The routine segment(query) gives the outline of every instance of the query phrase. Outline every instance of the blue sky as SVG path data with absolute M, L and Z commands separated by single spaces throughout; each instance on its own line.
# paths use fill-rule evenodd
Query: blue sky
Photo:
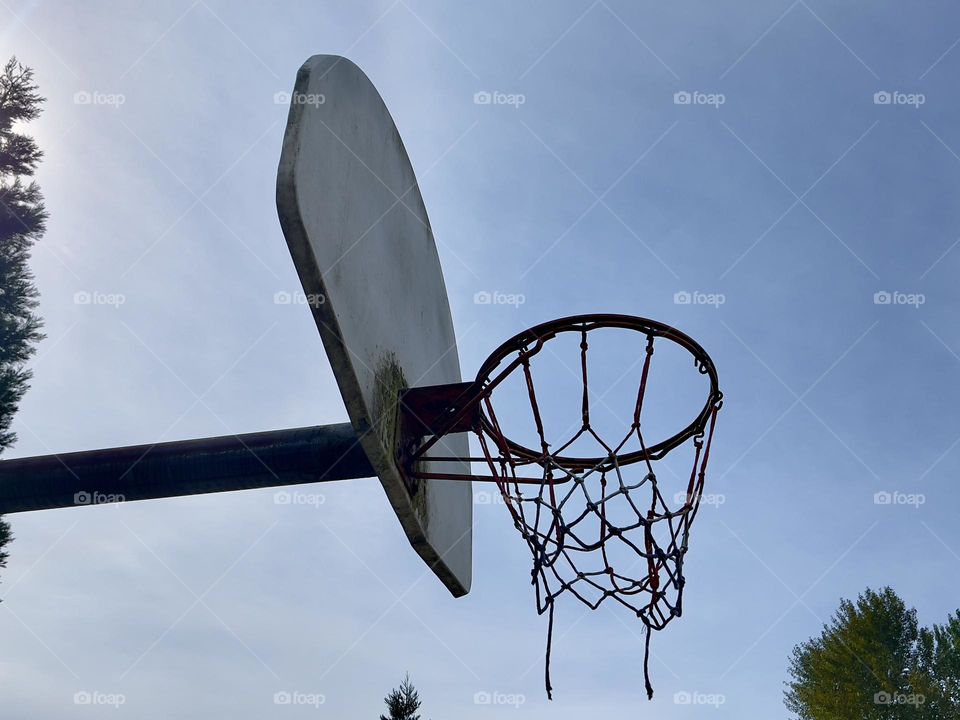
M 930 625 L 955 610 L 960 534 L 955 521 L 960 353 L 956 276 L 960 262 L 960 105 L 952 81 L 960 67 L 960 15 L 950 3 L 756 3 L 498 2 L 470 5 L 422 1 L 248 4 L 209 0 L 117 4 L 2 1 L 0 47 L 36 69 L 47 111 L 31 128 L 47 155 L 38 175 L 52 218 L 33 259 L 48 336 L 33 363 L 36 378 L 17 418 L 18 456 L 345 421 L 346 415 L 307 308 L 276 303 L 273 296 L 299 287 L 276 217 L 273 185 L 287 108 L 273 97 L 292 89 L 297 68 L 312 53 L 343 53 L 363 68 L 385 98 L 417 170 L 446 276 L 466 376 L 504 338 L 539 321 L 580 312 L 620 312 L 656 318 L 697 337 L 718 365 L 725 397 L 706 489 L 716 501 L 702 508 L 692 532 L 684 616 L 653 640 L 654 702 L 643 699 L 641 624 L 608 608 L 592 614 L 569 602 L 559 606 L 553 665 L 556 701 L 547 704 L 541 684 L 545 622 L 535 614 L 527 551 L 501 505 L 476 504 L 474 591 L 454 601 L 411 552 L 376 480 L 323 485 L 318 506 L 277 506 L 271 490 L 29 514 L 12 518 L 17 539 L 2 584 L 0 686 L 9 711 L 24 719 L 102 716 L 375 717 L 383 696 L 408 670 L 423 696 L 425 717 L 582 717 L 585 711 L 655 713 L 659 718 L 786 716 L 780 697 L 790 648 L 818 631 L 841 598 L 889 583 Z M 75 705 L 78 691 L 124 696 L 123 709 Z M 275 706 L 275 692 L 323 695 L 322 706 Z M 520 305 L 475 304 L 481 291 L 523 295 Z M 523 104 L 476 104 L 478 91 L 521 95 Z M 516 709 L 475 703 L 476 693 L 514 694 Z M 678 304 L 677 293 L 719 296 L 722 304 Z M 719 706 L 676 701 L 722 695 Z

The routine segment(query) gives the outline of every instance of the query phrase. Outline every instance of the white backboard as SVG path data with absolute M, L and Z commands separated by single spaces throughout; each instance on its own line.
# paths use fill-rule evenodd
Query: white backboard
M 472 491 L 469 481 L 421 481 L 415 494 L 410 494 L 396 464 L 397 398 L 402 388 L 459 382 L 461 378 L 456 342 L 446 289 L 432 231 L 416 178 L 395 124 L 374 85 L 356 65 L 341 56 L 312 56 L 299 70 L 291 102 L 278 172 L 277 203 L 281 226 L 313 314 L 354 428 L 413 547 L 456 597 L 469 592 L 472 572 Z M 434 453 L 466 457 L 469 448 L 465 435 L 452 435 Z M 430 471 L 469 472 L 462 463 Z

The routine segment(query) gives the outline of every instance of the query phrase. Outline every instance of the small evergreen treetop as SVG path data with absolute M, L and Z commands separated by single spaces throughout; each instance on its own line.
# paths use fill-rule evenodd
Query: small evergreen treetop
M 409 674 L 406 674 L 404 679 L 399 688 L 393 690 L 384 699 L 388 709 L 388 715 L 381 715 L 379 720 L 420 720 L 420 715 L 416 713 L 421 704 L 418 693 L 410 681 Z

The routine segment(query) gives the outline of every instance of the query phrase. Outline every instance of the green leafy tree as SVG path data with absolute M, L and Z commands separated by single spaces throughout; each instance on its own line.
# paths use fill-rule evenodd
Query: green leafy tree
M 908 608 L 892 589 L 885 588 L 878 592 L 868 589 L 853 602 L 844 600 L 820 635 L 795 647 L 791 656 L 785 700 L 786 707 L 800 720 L 882 720 L 959 718 L 960 713 L 960 624 L 956 616 L 949 616 L 946 624 L 928 629 L 917 626 L 916 610 Z
M 960 617 L 956 614 L 951 614 L 944 625 L 935 625 L 931 631 L 922 631 L 924 650 L 923 660 L 929 676 L 926 687 L 929 699 L 928 704 L 933 717 L 955 718 L 960 717 Z
M 420 716 L 417 712 L 421 704 L 418 693 L 410 681 L 409 674 L 407 674 L 399 688 L 391 691 L 384 699 L 387 706 L 389 715 L 381 715 L 379 720 L 419 720 Z
M 33 138 L 18 131 L 18 125 L 36 118 L 40 113 L 43 98 L 39 95 L 32 71 L 11 58 L 0 72 L 0 454 L 14 442 L 15 436 L 10 427 L 19 403 L 27 389 L 31 374 L 26 365 L 42 335 L 40 317 L 35 313 L 38 295 L 28 263 L 32 245 L 43 233 L 47 216 L 39 188 L 32 178 L 42 154 Z M 7 554 L 3 549 L 12 538 L 8 524 L 0 517 L 0 568 L 5 565 Z

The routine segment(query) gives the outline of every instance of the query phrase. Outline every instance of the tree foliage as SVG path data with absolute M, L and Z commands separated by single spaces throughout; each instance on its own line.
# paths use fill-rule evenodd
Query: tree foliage
M 409 674 L 407 674 L 399 688 L 391 691 L 384 700 L 387 706 L 389 715 L 381 715 L 379 720 L 420 720 L 420 715 L 416 713 L 421 704 L 418 693 L 410 681 Z
M 915 609 L 909 609 L 891 588 L 885 588 L 878 592 L 868 589 L 854 601 L 844 600 L 820 635 L 795 647 L 791 656 L 785 700 L 786 707 L 800 720 L 896 720 L 907 718 L 922 720 L 960 717 L 960 622 L 956 615 L 949 615 L 946 624 L 929 629 L 918 626 Z
M 42 154 L 33 138 L 18 131 L 18 124 L 35 119 L 40 114 L 43 98 L 39 95 L 32 71 L 12 58 L 4 66 L 0 75 L 0 454 L 15 441 L 15 435 L 10 429 L 19 403 L 27 389 L 31 375 L 26 365 L 42 335 L 40 319 L 36 312 L 38 294 L 28 263 L 32 245 L 43 233 L 47 216 L 40 190 L 32 178 Z M 7 556 L 3 548 L 11 539 L 9 526 L 0 517 L 0 567 L 4 566 Z

